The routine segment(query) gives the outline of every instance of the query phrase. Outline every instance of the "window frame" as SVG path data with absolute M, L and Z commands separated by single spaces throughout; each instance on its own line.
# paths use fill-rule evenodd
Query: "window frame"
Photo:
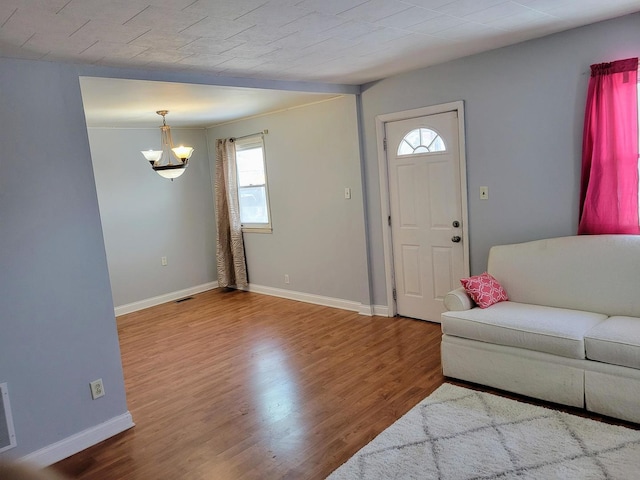
M 268 179 L 264 138 L 263 134 L 257 134 L 235 139 L 236 156 L 235 160 L 236 164 L 236 171 L 239 171 L 237 152 L 250 149 L 259 146 L 262 153 L 262 162 L 264 177 L 264 184 L 257 184 L 244 187 L 240 185 L 240 175 L 236 174 L 236 184 L 238 191 L 238 210 L 242 219 L 242 213 L 240 201 L 240 192 L 245 188 L 264 187 L 265 193 L 266 215 L 267 213 L 268 223 L 242 223 L 242 231 L 245 233 L 272 233 L 272 221 L 269 197 Z

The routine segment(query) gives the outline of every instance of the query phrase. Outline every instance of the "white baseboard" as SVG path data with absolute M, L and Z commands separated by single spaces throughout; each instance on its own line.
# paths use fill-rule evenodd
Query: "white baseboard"
M 169 293 L 162 295 L 139 301 L 116 307 L 114 310 L 116 317 L 122 315 L 145 309 L 151 307 L 176 300 L 190 295 L 194 295 L 206 291 L 218 288 L 218 281 L 214 282 L 211 282 L 186 289 Z
M 127 412 L 103 423 L 90 428 L 22 457 L 20 461 L 25 462 L 38 467 L 46 467 L 88 448 L 130 428 L 135 425 L 129 412 Z
M 387 306 L 372 305 L 368 305 L 358 302 L 283 289 L 253 284 L 250 284 L 246 290 L 257 293 L 273 296 L 351 311 L 357 312 L 361 315 L 370 316 L 388 316 L 389 310 Z M 115 309 L 115 316 L 123 315 L 179 299 L 187 296 L 196 294 L 213 289 L 218 288 L 218 282 L 211 282 L 205 284 L 147 299 L 116 307 Z
M 311 294 L 289 290 L 253 284 L 250 284 L 246 290 L 257 293 L 319 305 L 357 312 L 361 315 L 369 316 L 378 315 L 387 316 L 388 311 L 387 307 L 372 306 L 353 301 Z
M 361 303 L 352 301 L 322 296 L 300 292 L 253 284 L 249 284 L 247 291 L 278 297 L 314 304 L 342 309 L 351 311 L 360 312 Z
M 380 316 L 389 317 L 389 308 L 388 306 L 378 305 L 374 305 L 372 306 L 373 310 L 373 315 L 376 316 Z

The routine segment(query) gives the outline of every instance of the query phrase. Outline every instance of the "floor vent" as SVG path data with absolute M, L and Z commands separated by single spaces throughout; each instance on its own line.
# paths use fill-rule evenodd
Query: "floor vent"
M 182 298 L 175 301 L 175 303 L 181 303 L 186 301 L 191 300 L 195 297 L 191 296 L 190 296 L 188 297 Z
M 13 448 L 17 445 L 11 412 L 8 392 L 7 383 L 0 383 L 0 452 L 2 452 Z

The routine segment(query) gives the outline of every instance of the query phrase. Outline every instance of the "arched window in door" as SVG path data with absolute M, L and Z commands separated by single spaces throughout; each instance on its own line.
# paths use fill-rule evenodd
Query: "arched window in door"
M 400 143 L 397 153 L 398 156 L 402 156 L 418 154 L 442 152 L 446 151 L 446 146 L 443 140 L 437 132 L 427 128 L 418 128 L 407 133 Z

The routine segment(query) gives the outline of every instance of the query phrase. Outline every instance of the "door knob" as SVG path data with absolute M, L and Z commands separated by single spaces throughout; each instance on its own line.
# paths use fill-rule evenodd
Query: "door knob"
M 453 221 L 452 226 L 455 228 L 459 228 L 460 226 L 460 222 L 458 221 Z
M 459 243 L 461 241 L 461 237 L 459 236 L 453 236 L 451 239 L 451 241 L 455 243 Z

